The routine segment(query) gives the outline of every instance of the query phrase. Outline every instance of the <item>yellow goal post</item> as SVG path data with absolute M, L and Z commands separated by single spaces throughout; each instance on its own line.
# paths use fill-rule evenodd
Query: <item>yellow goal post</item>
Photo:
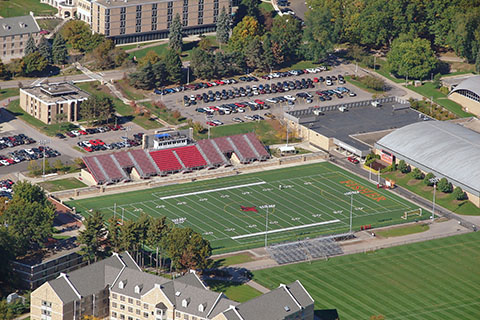
M 403 216 L 401 216 L 402 219 L 407 220 L 409 216 L 413 216 L 415 215 L 422 216 L 422 208 L 418 208 L 416 209 L 415 209 L 407 211 L 404 212 Z

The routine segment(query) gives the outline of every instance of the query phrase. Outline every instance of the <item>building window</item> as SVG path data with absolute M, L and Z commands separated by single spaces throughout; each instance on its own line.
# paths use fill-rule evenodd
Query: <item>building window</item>
M 125 305 L 121 304 L 120 306 L 120 310 L 125 310 Z
M 133 298 L 128 298 L 128 302 L 129 304 L 133 304 Z
M 178 318 L 182 317 L 181 316 L 180 312 L 176 311 L 176 317 Z
M 128 308 L 128 312 L 133 313 L 133 308 L 129 306 Z
M 129 316 L 128 315 L 128 320 L 133 320 L 133 317 Z
M 186 314 L 184 314 L 184 320 L 189 320 L 189 316 Z
M 120 296 L 120 301 L 124 302 L 125 300 L 125 296 L 120 295 L 122 296 Z
M 141 315 L 141 310 L 140 309 L 136 309 L 136 313 L 137 315 Z
M 143 316 L 145 317 L 143 318 L 148 318 L 149 315 L 148 312 L 144 312 Z
M 112 310 L 111 315 L 114 319 L 115 318 L 117 317 L 117 313 L 113 311 Z
M 141 26 L 139 25 L 136 26 L 136 31 L 137 33 L 141 32 Z
M 120 34 L 123 34 L 121 35 L 125 34 L 125 27 L 122 28 L 121 26 L 120 30 Z
M 120 319 L 123 320 L 125 319 L 125 315 L 121 314 L 120 315 Z
M 112 302 L 112 306 L 113 308 L 117 308 L 117 303 L 116 302 Z
M 140 300 L 136 300 L 136 304 L 137 306 L 141 306 L 141 301 Z

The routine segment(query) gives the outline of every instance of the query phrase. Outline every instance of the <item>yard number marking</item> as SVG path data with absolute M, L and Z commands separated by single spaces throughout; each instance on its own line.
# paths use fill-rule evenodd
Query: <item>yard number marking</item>
M 180 217 L 182 218 L 178 218 L 172 219 L 172 222 L 175 224 L 182 224 L 188 219 L 184 217 Z

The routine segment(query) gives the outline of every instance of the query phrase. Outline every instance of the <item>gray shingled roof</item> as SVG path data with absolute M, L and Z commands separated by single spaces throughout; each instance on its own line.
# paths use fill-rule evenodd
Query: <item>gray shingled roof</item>
M 111 291 L 121 294 L 140 299 L 142 295 L 154 288 L 155 284 L 162 285 L 170 281 L 171 280 L 148 273 L 133 269 L 126 268 L 120 275 L 114 286 L 111 287 Z M 119 288 L 119 283 L 126 280 L 126 284 L 123 289 Z M 141 288 L 140 292 L 139 294 L 135 293 L 135 288 L 138 284 Z
M 480 133 L 450 122 L 438 121 L 430 121 L 409 125 L 399 129 L 385 136 L 376 143 L 376 149 L 386 149 L 394 154 L 398 159 L 402 159 L 414 166 L 417 166 L 424 171 L 436 173 L 440 176 L 444 176 L 455 185 L 459 185 L 463 188 L 478 195 L 480 191 Z
M 64 277 L 60 277 L 58 278 L 48 282 L 57 294 L 61 301 L 65 304 L 78 299 L 78 297 L 74 291 L 65 279 Z
M 262 320 L 273 320 L 282 319 L 314 303 L 314 302 L 306 292 L 298 280 L 288 285 L 282 285 L 276 289 L 258 297 L 236 306 L 235 310 L 231 309 L 223 313 L 228 320 L 258 320 L 258 315 L 262 315 Z M 238 317 L 239 314 L 242 318 Z
M 457 85 L 450 93 L 450 94 L 460 90 L 467 90 L 479 96 L 480 96 L 480 75 L 476 75 L 478 76 L 472 76 L 464 80 Z
M 0 36 L 8 36 L 15 35 L 36 33 L 40 31 L 40 29 L 38 25 L 33 17 L 29 15 L 25 16 L 13 17 L 8 18 L 4 18 L 0 19 Z

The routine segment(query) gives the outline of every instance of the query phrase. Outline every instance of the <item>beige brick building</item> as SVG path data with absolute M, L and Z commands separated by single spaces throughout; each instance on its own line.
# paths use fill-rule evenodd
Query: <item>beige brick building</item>
M 471 76 L 461 82 L 450 92 L 448 97 L 462 106 L 464 110 L 473 114 L 478 117 L 480 116 L 480 76 Z
M 31 35 L 38 42 L 40 29 L 36 21 L 31 15 L 17 17 L 5 18 L 0 19 L 0 60 L 7 62 L 15 58 L 20 58 L 24 56 L 24 52 L 27 41 Z
M 31 320 L 79 320 L 86 315 L 93 315 L 102 319 L 119 320 L 240 320 L 280 320 L 284 319 L 301 320 L 314 320 L 314 301 L 299 281 L 286 285 L 280 285 L 277 289 L 244 303 L 239 303 L 228 299 L 224 294 L 210 291 L 193 271 L 178 278 L 171 280 L 143 272 L 128 253 L 115 254 L 109 258 L 70 273 L 61 275 L 56 279 L 46 283 L 31 293 Z
M 88 99 L 89 94 L 70 83 L 52 83 L 48 84 L 42 84 L 32 87 L 20 88 L 20 107 L 29 114 L 47 124 L 62 122 L 70 122 L 78 120 L 79 108 L 82 102 Z

